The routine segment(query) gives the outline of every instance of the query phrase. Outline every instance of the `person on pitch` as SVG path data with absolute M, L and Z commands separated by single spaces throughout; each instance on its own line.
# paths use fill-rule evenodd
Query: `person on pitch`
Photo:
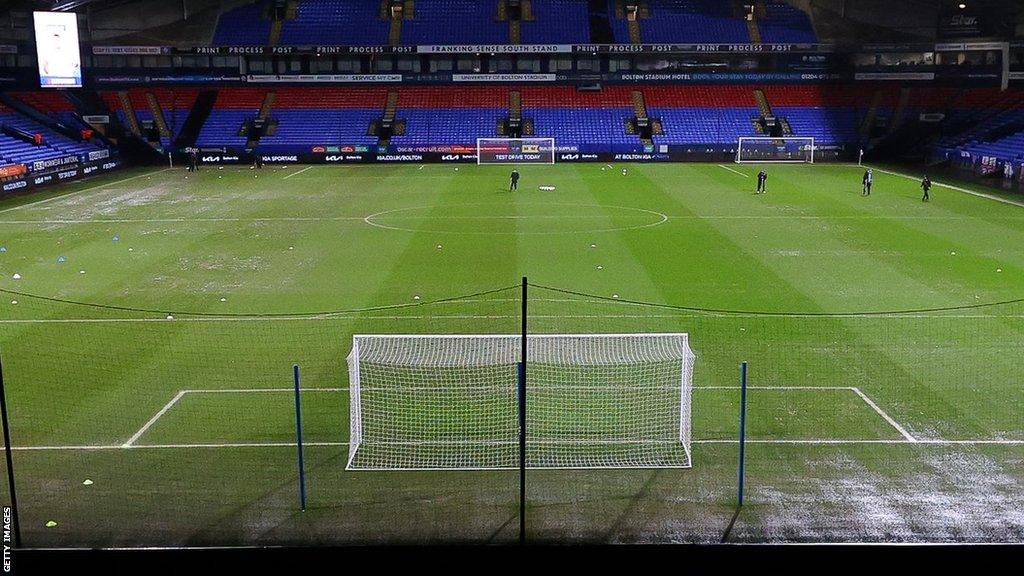
M 922 201 L 926 202 L 930 200 L 929 193 L 930 188 L 932 184 L 929 177 L 925 175 L 920 185 L 923 190 L 923 194 Z
M 510 176 L 510 184 L 509 191 L 511 192 L 517 190 L 517 187 L 520 176 L 517 169 L 513 169 Z
M 871 169 L 867 169 L 864 174 L 862 180 L 863 186 L 863 190 L 862 195 L 869 196 L 871 193 L 871 189 L 873 177 L 873 173 Z
M 766 193 L 766 181 L 768 176 L 766 171 L 763 169 L 757 174 L 757 193 Z

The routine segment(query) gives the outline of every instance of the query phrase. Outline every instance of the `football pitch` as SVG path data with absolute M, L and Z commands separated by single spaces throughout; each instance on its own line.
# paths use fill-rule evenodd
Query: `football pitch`
M 518 471 L 347 471 L 350 409 L 346 358 L 355 334 L 517 334 L 521 324 L 521 277 L 529 277 L 527 325 L 532 333 L 688 333 L 694 354 L 691 469 L 530 470 L 527 477 L 527 533 L 535 542 L 1024 541 L 1024 208 L 1020 198 L 939 179 L 924 203 L 915 175 L 876 168 L 872 195 L 861 195 L 861 168 L 850 165 L 591 164 L 522 166 L 518 192 L 508 192 L 509 167 L 464 165 L 205 167 L 194 175 L 182 169 L 135 169 L 0 202 L 0 342 L 23 543 L 27 547 L 407 543 L 512 543 L 518 539 Z M 739 365 L 749 362 L 745 504 L 737 513 Z M 299 510 L 293 365 L 300 366 L 308 509 Z M 756 173 L 766 167 L 769 192 L 755 195 Z M 596 426 L 609 406 L 593 402 Z

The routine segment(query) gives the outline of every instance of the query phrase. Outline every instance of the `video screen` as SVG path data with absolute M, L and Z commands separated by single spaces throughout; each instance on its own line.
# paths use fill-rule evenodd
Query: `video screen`
M 40 87 L 63 88 L 82 88 L 81 64 L 76 13 L 34 12 L 34 24 L 40 81 Z

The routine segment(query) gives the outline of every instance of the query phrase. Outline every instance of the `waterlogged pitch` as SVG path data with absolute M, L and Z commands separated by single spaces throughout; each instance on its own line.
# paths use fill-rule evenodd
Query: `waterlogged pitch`
M 347 471 L 351 405 L 346 359 L 354 334 L 517 334 L 521 325 L 521 277 L 529 277 L 528 323 L 531 333 L 687 333 L 694 353 L 690 465 L 687 469 L 534 470 L 527 477 L 527 531 L 534 541 L 609 542 L 830 541 L 1024 541 L 1024 249 L 1024 208 L 1014 196 L 937 184 L 924 204 L 916 178 L 877 168 L 871 197 L 861 196 L 861 168 L 847 165 L 561 164 L 520 167 L 519 191 L 508 192 L 509 167 L 453 166 L 205 168 L 193 175 L 181 170 L 130 171 L 0 202 L 0 341 L 24 544 L 31 547 L 210 544 L 302 544 L 368 542 L 514 542 L 518 536 L 518 474 L 515 470 Z M 396 421 L 478 418 L 493 406 L 487 398 L 460 403 L 458 413 L 414 399 L 393 406 Z M 745 505 L 735 520 L 740 364 L 749 362 Z M 589 427 L 628 426 L 629 412 L 609 425 L 610 403 L 590 394 L 581 417 L 555 422 L 567 434 L 585 434 Z M 308 508 L 299 512 L 293 365 L 300 366 Z M 768 194 L 755 195 L 756 173 L 768 169 Z M 502 413 L 482 422 L 504 427 L 512 420 Z

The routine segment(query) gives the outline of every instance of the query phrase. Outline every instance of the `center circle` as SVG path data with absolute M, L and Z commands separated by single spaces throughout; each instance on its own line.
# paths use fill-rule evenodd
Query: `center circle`
M 378 212 L 365 217 L 364 222 L 371 226 L 388 230 L 453 234 L 494 235 L 543 235 L 611 232 L 651 228 L 665 223 L 669 217 L 661 212 L 633 207 L 560 203 L 511 204 L 478 204 L 467 204 L 400 208 Z

